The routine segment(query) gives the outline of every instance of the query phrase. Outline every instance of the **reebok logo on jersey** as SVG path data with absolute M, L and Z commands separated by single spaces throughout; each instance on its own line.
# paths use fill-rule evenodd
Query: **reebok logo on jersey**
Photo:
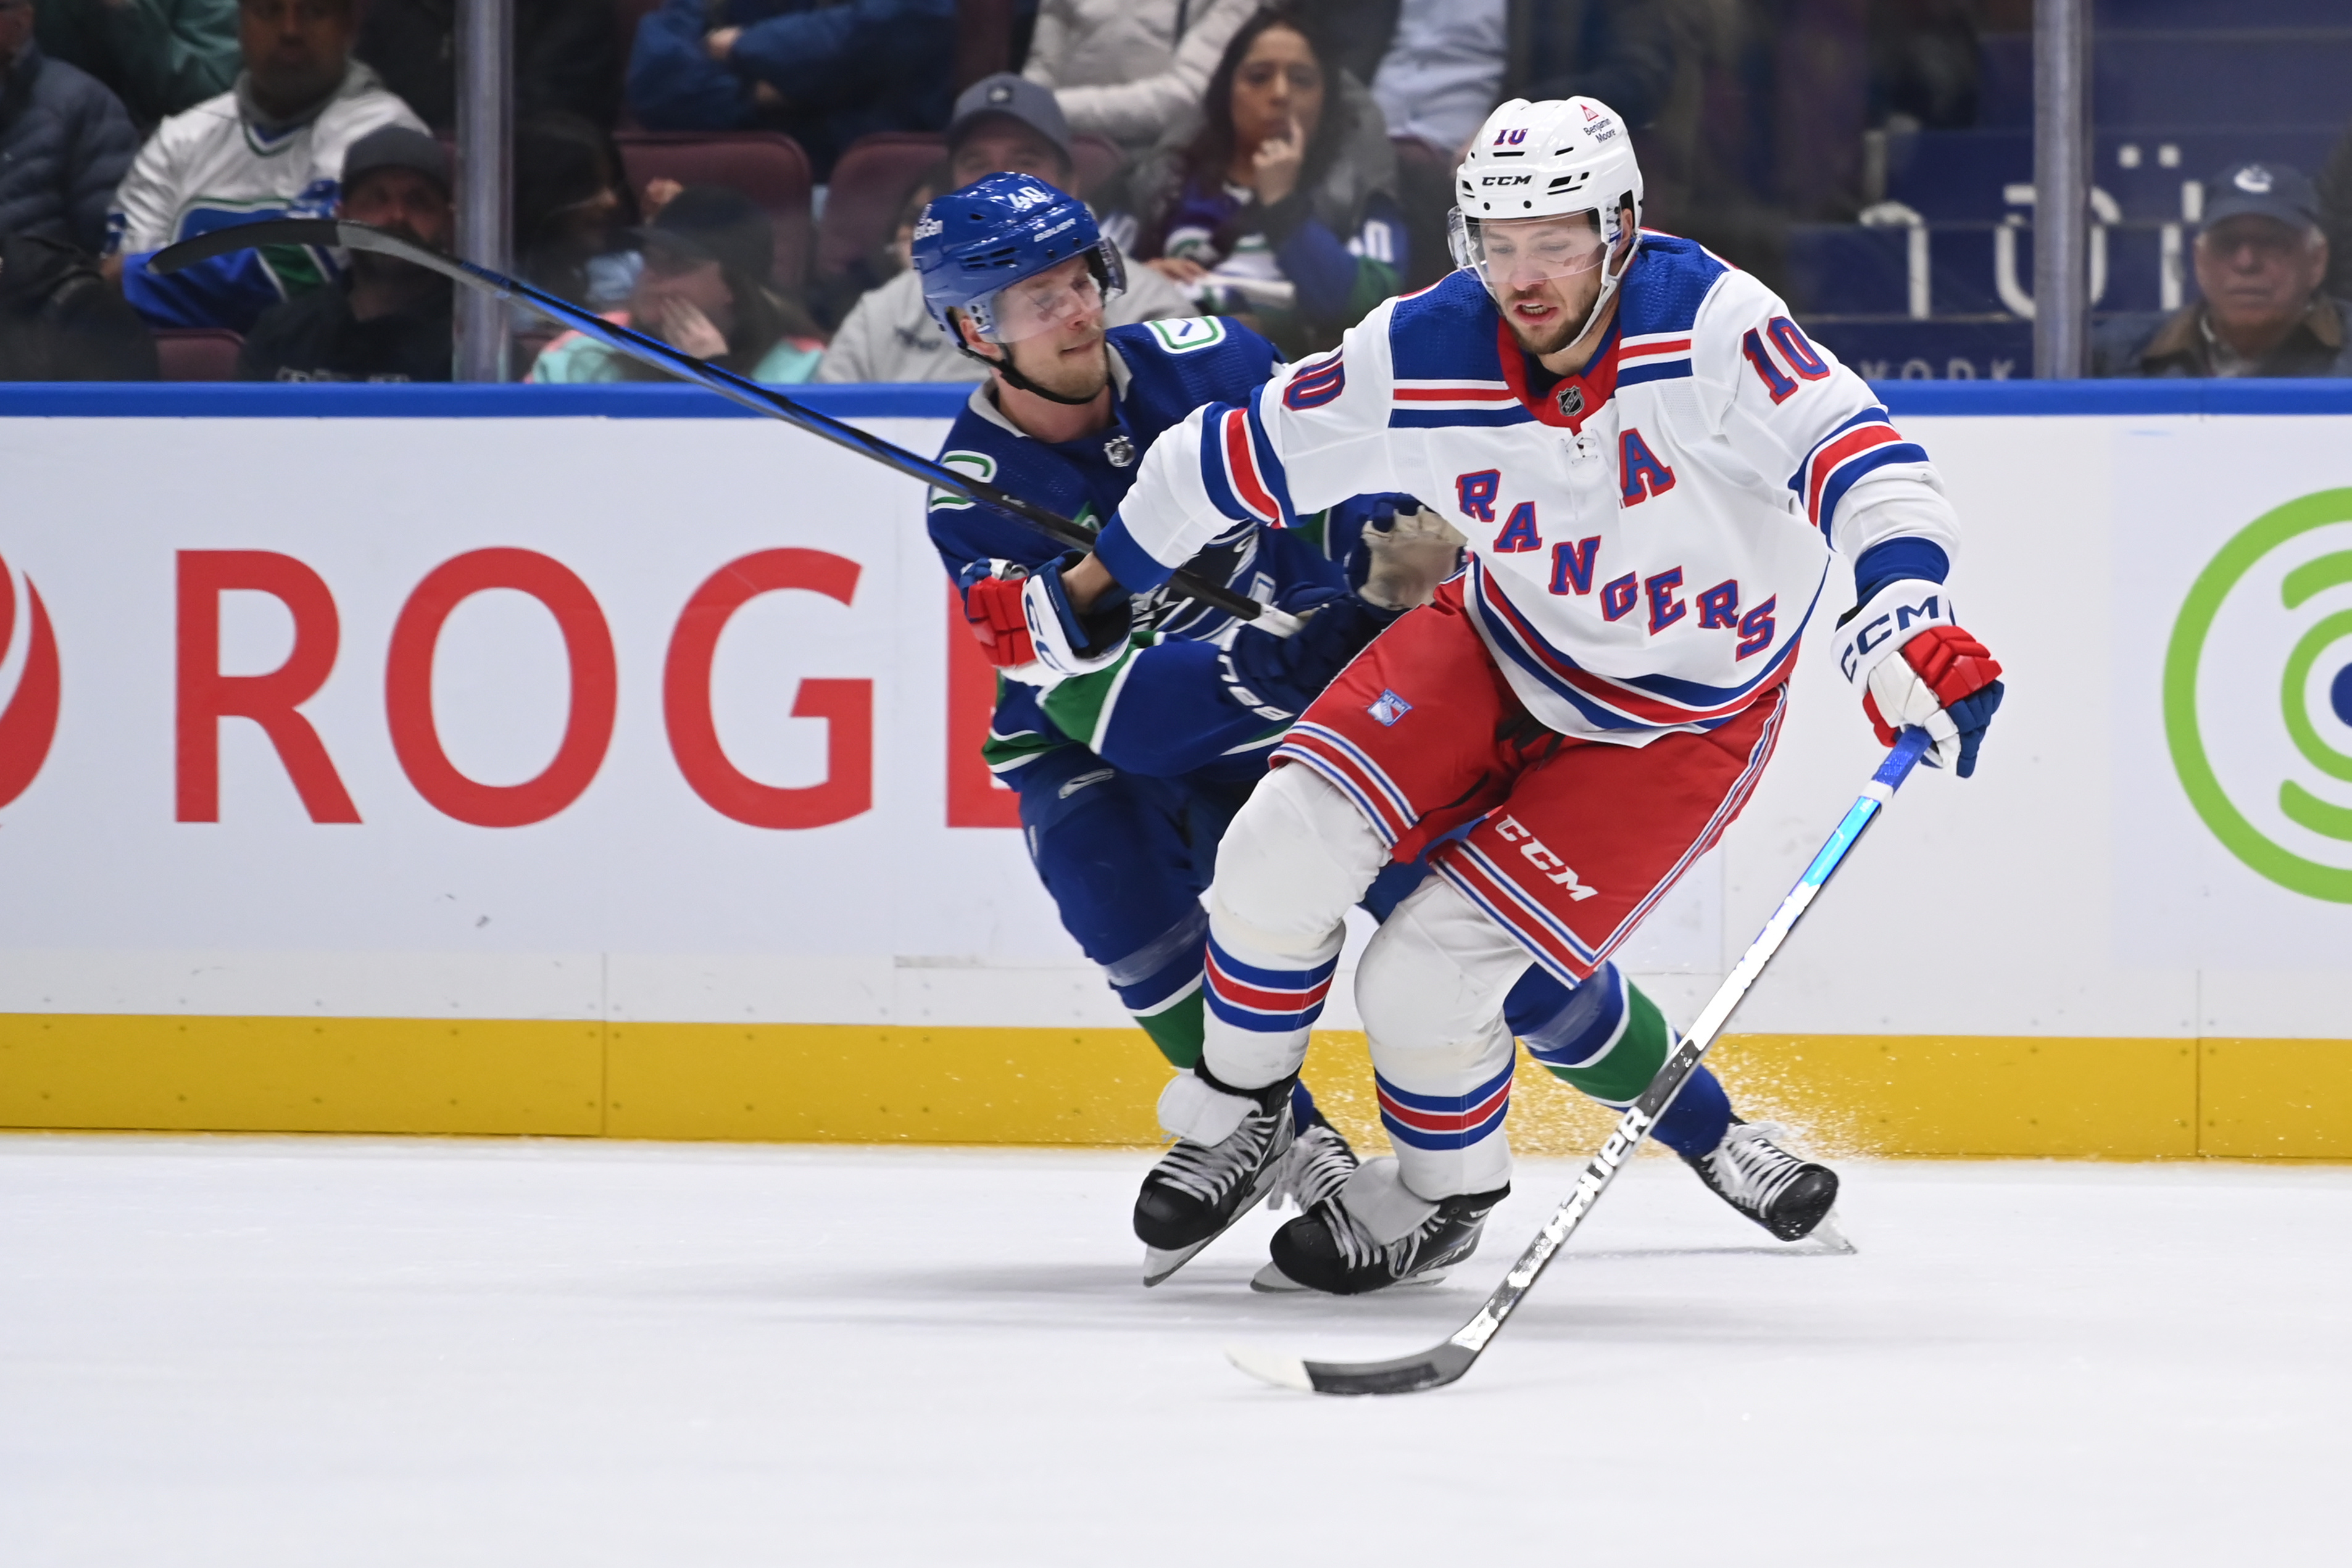
M 1367 707 L 1367 713 L 1384 727 L 1393 727 L 1404 715 L 1412 710 L 1412 706 L 1391 691 L 1384 689 L 1378 699 Z

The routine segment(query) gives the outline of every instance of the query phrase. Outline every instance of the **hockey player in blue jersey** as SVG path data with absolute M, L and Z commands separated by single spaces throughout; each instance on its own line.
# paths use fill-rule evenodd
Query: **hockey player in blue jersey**
M 1292 528 L 1242 522 L 1208 541 L 1191 569 L 1307 620 L 1303 631 L 1286 638 L 1181 598 L 1105 599 L 1086 618 L 1072 613 L 1067 589 L 1100 566 L 968 498 L 935 493 L 929 525 L 975 633 L 1004 676 L 986 753 L 992 769 L 1017 791 L 1029 852 L 1067 928 L 1172 1065 L 1197 1072 L 1202 1045 L 1207 915 L 1200 902 L 1223 831 L 1294 718 L 1373 637 L 1454 571 L 1457 537 L 1406 496 L 1349 497 Z M 1119 263 L 1082 204 L 1031 176 L 994 175 L 937 200 L 925 212 L 913 247 L 931 314 L 959 349 L 992 367 L 950 433 L 940 460 L 1082 521 L 1113 516 L 1151 443 L 1202 404 L 1244 400 L 1279 368 L 1279 355 L 1253 331 L 1215 318 L 1102 329 L 1101 298 L 1120 286 Z M 1150 1280 L 1163 1278 L 1265 1195 L 1286 1186 L 1305 1208 L 1328 1197 L 1357 1162 L 1304 1092 L 1286 1087 L 1265 1110 L 1288 1151 L 1242 1174 L 1215 1159 L 1168 1166 L 1136 1210 Z M 1606 1102 L 1628 1102 L 1646 1082 L 1609 1066 L 1617 1055 L 1645 1061 L 1669 1031 L 1650 1001 L 1607 966 L 1575 993 L 1538 969 L 1510 997 L 1510 1019 L 1555 1072 Z M 1704 1073 L 1669 1116 L 1661 1136 L 1713 1146 L 1728 1108 Z M 1391 867 L 1361 899 L 1381 916 L 1426 873 L 1411 862 Z

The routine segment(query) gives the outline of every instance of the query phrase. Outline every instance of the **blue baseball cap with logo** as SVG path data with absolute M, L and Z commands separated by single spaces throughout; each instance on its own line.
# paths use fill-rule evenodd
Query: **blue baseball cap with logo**
M 2266 162 L 2244 162 L 2225 169 L 2206 184 L 2202 223 L 2208 228 L 2235 216 L 2254 215 L 2268 217 L 2299 230 L 2318 227 L 2318 202 L 2313 182 L 2289 164 Z

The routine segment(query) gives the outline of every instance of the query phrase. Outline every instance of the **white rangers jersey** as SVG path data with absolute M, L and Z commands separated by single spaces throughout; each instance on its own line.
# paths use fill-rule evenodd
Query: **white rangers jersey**
M 1497 664 L 1533 716 L 1561 733 L 1641 746 L 1669 731 L 1712 728 L 1787 678 L 1806 628 L 1843 609 L 1822 604 L 1832 547 L 1858 562 L 1874 549 L 1892 570 L 1862 576 L 1943 579 L 1957 541 L 1951 511 L 1925 451 L 1899 435 L 1864 382 L 1805 337 L 1770 290 L 1687 240 L 1648 233 L 1621 287 L 1613 328 L 1585 371 L 1544 386 L 1476 277 L 1466 271 L 1372 310 L 1335 351 L 1286 368 L 1244 405 L 1209 404 L 1156 443 L 1097 551 L 1122 585 L 1141 591 L 1242 518 L 1280 522 L 1360 493 L 1402 491 L 1451 516 L 1471 542 L 1464 602 Z
M 174 241 L 266 217 L 333 215 L 345 152 L 358 139 L 387 124 L 425 130 L 418 117 L 364 65 L 353 63 L 335 96 L 310 121 L 273 133 L 247 116 L 234 89 L 165 120 L 147 141 L 115 193 L 109 221 L 109 251 L 126 255 L 125 296 L 151 320 L 165 326 L 248 328 L 262 309 L 332 275 L 331 257 L 307 246 L 233 253 L 163 278 L 135 263 Z

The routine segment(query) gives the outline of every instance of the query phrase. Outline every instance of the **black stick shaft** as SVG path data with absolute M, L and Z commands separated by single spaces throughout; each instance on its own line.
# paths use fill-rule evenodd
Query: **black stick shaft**
M 338 246 L 385 255 L 432 270 L 466 286 L 524 305 L 633 359 L 698 385 L 761 414 L 781 420 L 937 488 L 966 497 L 1017 518 L 1070 548 L 1089 551 L 1095 537 L 1087 528 L 1059 514 L 805 406 L 759 382 L 695 358 L 646 335 L 615 324 L 582 307 L 478 265 L 442 255 L 370 225 L 344 220 L 278 218 L 222 229 L 167 246 L 150 258 L 150 269 L 164 275 L 229 251 L 272 245 Z M 1179 570 L 1169 580 L 1172 591 L 1245 621 L 1266 620 L 1268 629 L 1286 635 L 1296 627 L 1289 617 L 1219 584 Z

